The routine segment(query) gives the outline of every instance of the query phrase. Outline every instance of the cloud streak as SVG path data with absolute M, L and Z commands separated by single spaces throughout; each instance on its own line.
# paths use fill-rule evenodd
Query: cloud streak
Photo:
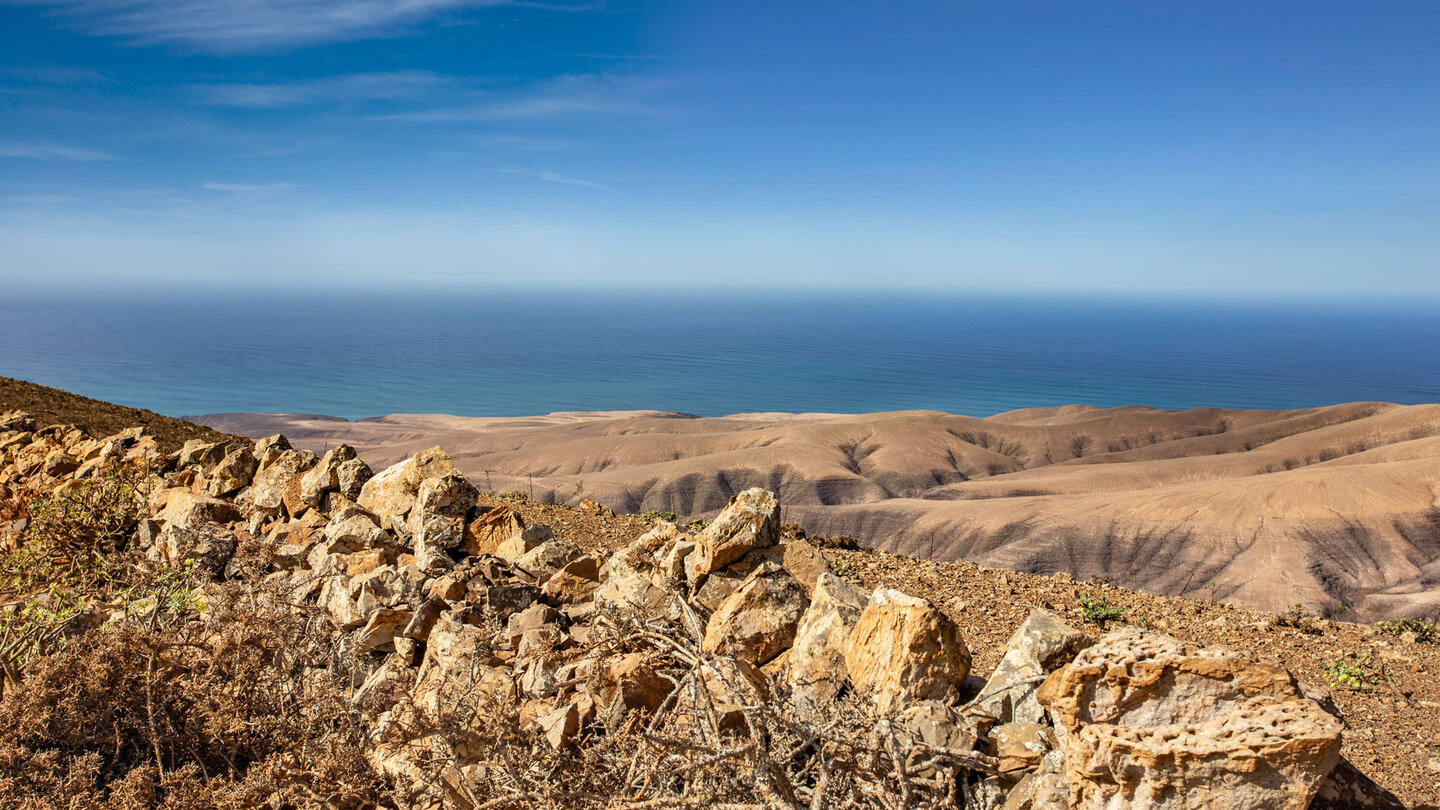
M 520 88 L 508 93 L 498 93 L 474 103 L 377 116 L 375 120 L 440 123 L 527 121 L 643 115 L 652 109 L 647 98 L 660 88 L 661 82 L 650 78 L 607 74 L 573 74 L 560 76 Z
M 513 174 L 536 177 L 544 181 L 553 183 L 578 186 L 603 190 L 613 190 L 608 187 L 591 181 L 567 176 L 559 173 L 547 171 L 531 171 L 514 168 L 499 169 L 503 173 Z
M 247 184 L 207 182 L 201 186 L 205 190 L 228 192 L 255 192 L 281 190 L 297 188 L 298 184 L 291 182 L 283 182 L 264 184 Z
M 325 103 L 345 103 L 410 99 L 432 96 L 437 90 L 458 83 L 454 78 L 426 71 L 399 71 L 352 74 L 300 81 L 267 83 L 241 83 L 198 85 L 191 87 L 203 103 L 213 106 L 255 109 L 286 109 Z
M 43 7 L 74 27 L 91 34 L 119 37 L 141 45 L 174 44 L 215 53 L 236 53 L 392 36 L 406 27 L 449 14 L 483 8 L 520 5 L 558 10 L 583 10 L 596 6 L 591 2 L 532 3 L 513 0 L 0 0 L 0 5 Z
M 0 142 L 0 157 L 21 158 L 45 160 L 96 161 L 113 159 L 114 155 L 100 151 L 48 143 L 32 143 Z

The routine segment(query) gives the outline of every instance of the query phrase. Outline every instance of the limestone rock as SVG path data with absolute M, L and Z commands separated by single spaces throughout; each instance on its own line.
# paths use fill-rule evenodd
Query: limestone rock
M 162 524 L 185 529 L 198 529 L 207 525 L 228 523 L 239 519 L 240 515 L 231 502 L 220 499 L 197 494 L 184 489 L 167 489 L 157 493 L 164 500 L 156 519 Z M 155 498 L 151 506 L 158 505 Z
M 580 716 L 576 702 L 571 702 L 540 718 L 537 722 L 548 743 L 557 750 L 562 749 L 574 736 L 578 732 L 580 723 Z
M 340 444 L 326 452 L 317 464 L 302 476 L 298 495 L 302 501 L 313 507 L 319 507 L 326 492 L 339 490 L 338 468 L 342 463 L 355 459 L 356 455 L 354 448 L 347 444 Z
M 599 586 L 599 577 L 598 564 L 594 557 L 586 555 L 569 562 L 546 581 L 542 587 L 542 593 L 546 599 L 555 604 L 569 604 L 583 601 L 589 598 Z
M 623 614 L 635 613 L 645 617 L 663 617 L 673 621 L 681 621 L 685 615 L 681 597 L 674 592 L 655 585 L 645 576 L 633 573 L 611 577 L 596 590 L 593 597 L 596 608 L 616 611 Z
M 764 664 L 791 645 L 801 618 L 809 605 L 803 588 L 787 571 L 771 563 L 755 570 L 738 589 L 723 601 L 707 624 L 702 646 L 705 652 L 726 654 L 756 665 Z
M 950 619 L 926 601 L 892 589 L 880 588 L 875 591 L 846 642 L 845 661 L 850 680 L 858 691 L 873 695 L 879 712 L 886 713 L 912 701 L 925 699 L 950 700 L 955 698 L 970 669 L 971 657 L 958 629 Z
M 918 703 L 903 711 L 898 719 L 900 727 L 927 745 L 965 753 L 973 752 L 979 739 L 979 733 L 973 721 L 953 708 L 939 701 L 926 700 Z
M 808 595 L 814 591 L 818 577 L 830 571 L 829 561 L 822 552 L 803 539 L 794 539 L 782 544 L 781 564 L 805 589 Z
M 755 549 L 773 546 L 779 540 L 779 505 L 773 493 L 757 488 L 752 488 L 733 496 L 726 507 L 696 538 L 698 548 L 690 555 L 687 573 L 692 584 L 697 584 L 711 573 L 734 562 Z
M 257 459 L 260 471 L 270 466 L 285 452 L 293 449 L 286 437 L 281 433 L 255 441 L 253 452 Z
M 1044 610 L 1034 609 L 1011 637 L 1003 657 L 982 688 L 979 705 L 995 717 L 999 723 L 1022 722 L 1039 723 L 1046 713 L 1034 697 L 1039 684 L 1026 682 L 1045 675 L 1068 662 L 1081 650 L 1093 643 L 1092 638 L 1067 625 L 1057 616 Z
M 1040 766 L 1042 758 L 1056 747 L 1057 743 L 1054 734 L 1048 726 L 1035 723 L 1017 722 L 997 726 L 988 734 L 995 746 L 999 770 L 1002 775 L 1018 778 L 1020 774 L 1036 770 Z
M 237 503 L 242 502 L 248 508 L 247 513 L 252 510 L 278 516 L 282 509 L 292 517 L 298 517 L 308 506 L 299 498 L 301 477 L 315 464 L 315 455 L 307 451 L 283 450 L 269 464 L 257 472 L 249 488 L 237 497 Z
M 553 533 L 548 526 L 538 525 L 529 527 L 505 540 L 494 550 L 494 556 L 511 563 L 538 546 L 554 539 Z
M 471 483 L 457 472 L 441 476 L 426 478 L 417 491 L 416 500 L 408 518 L 416 556 L 422 563 L 428 565 L 446 551 L 462 546 L 468 513 L 475 505 L 478 492 Z
M 538 545 L 511 561 L 514 567 L 529 574 L 542 582 L 547 580 L 579 555 L 571 543 L 559 540 L 549 540 Z
M 494 555 L 500 544 L 527 528 L 518 512 L 507 506 L 503 505 L 491 508 L 477 517 L 466 526 L 462 548 L 469 554 L 474 555 L 482 554 Z
M 1111 632 L 1047 679 L 1038 696 L 1041 703 L 1051 709 L 1063 732 L 1066 777 L 1072 791 L 1072 808 L 1254 808 L 1304 810 L 1339 758 L 1341 722 L 1304 696 L 1289 673 L 1223 648 L 1197 648 L 1162 635 L 1127 626 Z
M 868 601 L 868 594 L 831 573 L 819 574 L 813 587 L 811 602 L 797 629 L 790 653 L 788 677 L 792 692 L 800 702 L 816 707 L 826 705 L 835 699 L 848 682 L 845 666 L 845 646 Z
M 250 444 L 237 442 L 229 447 L 225 455 L 215 467 L 206 474 L 205 487 L 206 494 L 217 496 L 227 495 L 251 484 L 259 466 Z
M 358 504 L 376 514 L 385 528 L 405 527 L 410 513 L 416 503 L 421 485 L 426 479 L 459 474 L 447 454 L 438 447 L 419 452 L 377 474 L 364 483 L 357 499 Z
M 405 609 L 382 608 L 372 613 L 364 626 L 355 636 L 356 649 L 363 653 L 378 651 L 393 651 L 395 638 L 400 636 L 413 618 L 413 613 Z

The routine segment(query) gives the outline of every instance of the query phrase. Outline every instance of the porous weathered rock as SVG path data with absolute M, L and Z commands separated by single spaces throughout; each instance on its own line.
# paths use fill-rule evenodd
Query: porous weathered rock
M 803 539 L 794 539 L 782 544 L 781 564 L 805 589 L 808 594 L 812 593 L 820 575 L 830 572 L 829 561 L 822 552 Z
M 301 476 L 315 465 L 316 457 L 310 451 L 282 450 L 255 474 L 252 484 L 237 497 L 237 501 L 248 514 L 252 511 L 279 517 L 282 511 L 296 518 L 309 507 L 299 497 Z
M 925 699 L 953 700 L 970 669 L 970 654 L 957 627 L 948 617 L 924 600 L 892 589 L 880 588 L 875 591 L 846 642 L 845 653 L 846 668 L 852 684 L 861 692 L 872 696 L 879 712 L 884 713 L 913 701 Z
M 811 707 L 824 707 L 835 699 L 848 682 L 845 663 L 845 646 L 869 599 L 869 594 L 833 574 L 826 572 L 819 575 L 812 590 L 811 601 L 797 629 L 789 657 L 788 680 L 796 700 Z
M 1057 615 L 1035 608 L 1008 641 L 1005 654 L 981 690 L 979 705 L 995 717 L 998 723 L 1024 722 L 1039 723 L 1046 713 L 1034 697 L 1039 685 L 1035 680 L 1066 664 L 1081 650 L 1093 642 L 1092 638 L 1065 624 Z
M 692 585 L 697 585 L 711 573 L 736 561 L 755 549 L 774 545 L 779 539 L 779 504 L 773 494 L 762 489 L 752 488 L 733 496 L 725 508 L 696 538 L 697 548 L 687 559 L 687 576 Z
M 1292 677 L 1285 671 L 1223 648 L 1197 648 L 1162 635 L 1128 627 L 1111 632 L 1047 679 L 1037 698 L 1052 711 L 1062 732 L 1066 777 L 1072 792 L 1072 808 L 1250 808 L 1302 810 L 1339 759 L 1341 723 L 1303 695 Z
M 347 444 L 340 444 L 326 452 L 316 465 L 302 476 L 299 489 L 299 496 L 302 501 L 313 507 L 319 507 L 326 492 L 339 490 L 339 468 L 342 463 L 356 459 L 355 449 Z
M 702 646 L 705 652 L 726 654 L 757 665 L 766 663 L 790 646 L 801 618 L 809 604 L 803 588 L 787 571 L 771 563 L 755 570 L 738 589 L 727 598 L 714 613 L 707 624 Z
M 471 483 L 457 472 L 425 479 L 418 488 L 415 503 L 408 516 L 409 528 L 413 538 L 415 556 L 428 568 L 437 561 L 444 563 L 443 552 L 460 547 L 464 540 L 467 514 L 475 505 L 478 492 Z
M 258 468 L 258 462 L 249 443 L 238 442 L 229 446 L 225 455 L 205 476 L 205 492 L 210 495 L 217 496 L 227 495 L 251 484 Z

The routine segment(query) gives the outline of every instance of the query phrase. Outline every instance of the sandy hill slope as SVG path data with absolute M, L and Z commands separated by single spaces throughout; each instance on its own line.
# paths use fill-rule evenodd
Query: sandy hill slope
M 789 520 L 828 534 L 850 534 L 865 543 L 936 559 L 961 559 L 1030 572 L 1063 571 L 1157 593 L 1197 595 L 1277 610 L 1299 602 L 1341 617 L 1432 616 L 1440 606 L 1440 405 L 1348 404 L 1289 411 L 1064 407 L 1012 411 L 984 419 L 927 411 L 868 414 L 743 414 L 710 419 L 662 412 L 559 413 L 518 419 L 398 414 L 355 422 L 307 415 L 222 414 L 197 419 L 211 427 L 252 437 L 280 433 L 313 450 L 350 442 L 370 464 L 383 467 L 418 449 L 442 444 L 484 491 L 521 490 L 536 499 L 574 502 L 587 496 L 625 513 L 659 508 L 697 517 L 711 514 L 744 487 L 760 486 L 779 493 Z

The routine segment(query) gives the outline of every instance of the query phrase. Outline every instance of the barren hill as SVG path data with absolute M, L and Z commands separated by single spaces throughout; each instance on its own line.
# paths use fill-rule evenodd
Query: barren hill
M 281 432 L 308 449 L 350 442 L 370 464 L 383 467 L 424 446 L 443 445 L 482 490 L 521 490 L 536 499 L 574 502 L 586 496 L 622 512 L 669 510 L 694 517 L 712 514 L 737 492 L 754 485 L 776 491 L 786 505 L 786 519 L 827 534 L 848 534 L 872 545 L 938 559 L 964 559 L 1034 573 L 1061 571 L 1163 594 L 1197 594 L 1277 611 L 1298 602 L 1344 617 L 1426 616 L 1440 608 L 1440 405 L 1347 404 L 1291 411 L 1067 407 L 1012 411 L 983 419 L 926 411 L 867 414 L 741 414 L 713 419 L 653 411 L 572 413 L 516 418 L 478 418 L 401 414 L 356 421 L 309 415 L 220 414 L 198 419 L 213 428 L 254 437 Z

